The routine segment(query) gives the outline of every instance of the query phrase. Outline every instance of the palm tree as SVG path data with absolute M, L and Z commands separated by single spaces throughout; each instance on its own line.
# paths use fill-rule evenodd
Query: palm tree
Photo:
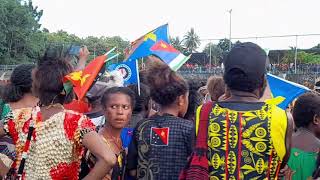
M 184 36 L 183 43 L 188 53 L 191 53 L 196 51 L 196 50 L 200 45 L 200 40 L 199 36 L 195 33 L 194 28 L 190 28 L 192 29 Z
M 178 36 L 176 37 L 170 37 L 170 41 L 172 46 L 176 49 L 183 53 L 185 50 L 183 46 L 182 47 L 182 42 Z

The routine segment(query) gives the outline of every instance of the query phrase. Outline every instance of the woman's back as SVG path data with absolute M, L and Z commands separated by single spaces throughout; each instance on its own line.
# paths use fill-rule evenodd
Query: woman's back
M 230 179 L 253 179 L 275 178 L 280 167 L 280 162 L 283 158 L 286 152 L 285 143 L 285 136 L 287 125 L 286 113 L 274 106 L 258 102 L 254 103 L 220 102 L 215 104 L 209 116 L 208 137 L 208 156 L 210 177 L 214 179 L 219 179 L 223 178 Z
M 138 179 L 148 178 L 149 179 L 176 179 L 179 175 L 180 172 L 187 163 L 187 158 L 192 151 L 192 140 L 194 136 L 194 127 L 193 122 L 166 114 L 162 116 L 156 115 L 146 120 L 140 122 L 137 126 L 134 133 L 133 142 L 138 148 L 138 152 L 133 152 L 138 154 L 137 171 L 137 175 Z M 128 165 L 130 169 L 131 163 L 132 152 L 133 148 L 129 148 L 129 154 Z
M 35 111 L 30 108 L 23 109 L 13 110 L 13 119 L 7 119 L 7 130 L 13 139 L 14 143 L 16 146 L 17 157 L 15 165 L 13 168 L 18 168 L 23 156 L 23 151 L 25 147 L 30 124 L 33 122 L 35 129 L 31 139 L 28 155 L 26 159 L 25 168 L 24 170 L 26 179 L 54 179 L 59 177 L 63 177 L 71 179 L 77 179 L 79 166 L 83 148 L 82 149 L 81 140 L 83 135 L 87 132 L 94 130 L 94 126 L 89 119 L 82 115 L 71 111 L 63 111 L 55 114 L 46 120 L 43 120 L 40 111 Z

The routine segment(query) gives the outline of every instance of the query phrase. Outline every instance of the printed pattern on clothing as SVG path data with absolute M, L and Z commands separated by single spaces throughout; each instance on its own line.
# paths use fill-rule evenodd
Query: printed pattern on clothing
M 5 136 L 0 138 L 0 153 L 5 155 L 12 160 L 14 160 L 16 155 L 15 150 L 15 146 L 12 139 L 9 135 L 7 135 Z M 11 110 L 11 109 L 7 103 L 4 108 L 5 110 L 4 110 L 2 115 L 3 117 L 2 121 L 3 121 L 5 125 L 8 121 L 8 120 L 13 118 L 13 114 Z M 7 132 L 7 128 L 5 128 L 6 133 Z M 6 125 L 5 127 L 7 127 Z
M 268 178 L 269 179 L 275 179 L 280 163 L 280 159 L 276 153 L 273 146 L 270 134 L 271 129 L 270 128 L 271 108 L 265 103 L 260 110 L 246 111 L 236 111 L 220 107 L 219 104 L 216 104 L 209 116 L 208 139 L 208 155 L 210 178 L 215 180 L 222 179 L 253 179 L 260 180 Z
M 32 108 L 28 109 L 14 110 L 14 117 L 8 120 L 6 125 L 9 133 L 13 140 L 16 147 L 17 157 L 15 162 L 11 167 L 16 170 L 19 167 L 22 156 L 23 148 L 26 142 L 30 121 L 35 119 L 35 128 L 33 136 L 31 139 L 29 152 L 26 160 L 23 179 L 78 179 L 79 166 L 83 151 L 81 143 L 84 134 L 94 130 L 95 127 L 88 118 L 82 115 L 72 111 L 65 111 L 58 113 L 43 122 L 40 112 L 32 113 Z
M 155 179 L 159 180 L 176 179 L 178 178 L 179 174 L 186 164 L 188 157 L 192 151 L 192 138 L 194 135 L 194 127 L 193 122 L 168 115 L 160 116 L 157 115 L 147 120 L 140 121 L 134 133 L 134 137 L 137 142 L 138 159 L 137 170 L 137 175 L 138 179 Z M 159 140 L 152 140 L 153 137 L 159 137 Z

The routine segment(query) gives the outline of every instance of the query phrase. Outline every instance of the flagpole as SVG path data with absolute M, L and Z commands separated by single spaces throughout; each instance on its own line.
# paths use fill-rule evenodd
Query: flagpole
M 103 55 L 105 55 L 106 56 L 112 52 L 117 48 L 115 47 L 113 48 Z
M 114 58 L 119 56 L 119 54 L 115 54 L 115 55 L 111 57 L 104 61 L 106 62 L 110 60 L 114 59 Z
M 136 61 L 136 65 L 137 77 L 138 93 L 139 97 L 140 95 L 140 80 L 139 69 L 138 62 L 139 61 L 135 60 Z

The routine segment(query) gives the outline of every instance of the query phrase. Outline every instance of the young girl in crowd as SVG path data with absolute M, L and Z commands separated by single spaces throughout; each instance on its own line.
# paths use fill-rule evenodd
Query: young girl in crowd
M 316 165 L 317 163 L 317 157 L 319 152 L 320 146 L 320 96 L 314 93 L 308 93 L 299 97 L 295 103 L 293 110 L 293 116 L 295 124 L 297 131 L 293 135 L 292 139 L 292 143 L 291 154 L 288 163 L 288 167 L 285 173 L 285 180 L 303 180 L 312 179 L 314 173 L 314 179 L 320 176 L 319 172 L 315 173 L 316 169 L 319 168 L 320 164 Z
M 226 86 L 222 77 L 214 76 L 210 76 L 207 82 L 206 88 L 207 86 L 208 94 L 206 96 L 206 101 L 212 101 L 216 102 L 221 96 L 225 94 L 225 92 Z
M 125 87 L 112 87 L 105 92 L 101 100 L 101 104 L 103 108 L 105 117 L 107 119 L 106 123 L 99 131 L 99 135 L 103 140 L 104 144 L 108 146 L 117 157 L 117 162 L 113 169 L 102 179 L 107 180 L 120 180 L 124 179 L 125 175 L 126 155 L 120 136 L 122 129 L 127 126 L 131 117 L 133 108 L 135 103 L 134 94 L 129 88 Z M 93 166 L 96 162 L 96 158 L 89 151 L 86 158 L 88 163 L 89 168 Z
M 186 81 L 180 76 L 170 69 L 167 65 L 160 62 L 156 62 L 148 67 L 147 78 L 151 93 L 151 97 L 156 103 L 160 105 L 160 111 L 155 115 L 138 123 L 134 132 L 132 141 L 129 147 L 128 162 L 128 170 L 130 170 L 130 174 L 138 179 L 155 179 L 160 180 L 177 179 L 180 172 L 187 163 L 187 159 L 192 150 L 192 140 L 194 136 L 194 127 L 193 122 L 183 119 L 182 118 L 186 113 L 188 105 L 188 86 Z
M 46 53 L 44 57 L 40 62 L 38 66 L 33 70 L 32 79 L 32 86 L 34 94 L 39 98 L 39 107 L 33 109 L 32 112 L 28 111 L 24 111 L 14 112 L 12 117 L 6 118 L 4 122 L 0 124 L 0 138 L 6 134 L 11 136 L 16 147 L 16 160 L 13 166 L 14 171 L 13 178 L 32 179 L 78 179 L 78 173 L 84 145 L 100 159 L 94 168 L 85 179 L 101 179 L 112 166 L 116 162 L 116 158 L 108 146 L 104 144 L 102 140 L 94 130 L 94 126 L 90 120 L 81 114 L 71 111 L 64 110 L 63 104 L 70 102 L 73 98 L 73 93 L 67 93 L 64 89 L 62 81 L 63 77 L 73 71 L 71 65 L 59 57 L 48 56 Z

